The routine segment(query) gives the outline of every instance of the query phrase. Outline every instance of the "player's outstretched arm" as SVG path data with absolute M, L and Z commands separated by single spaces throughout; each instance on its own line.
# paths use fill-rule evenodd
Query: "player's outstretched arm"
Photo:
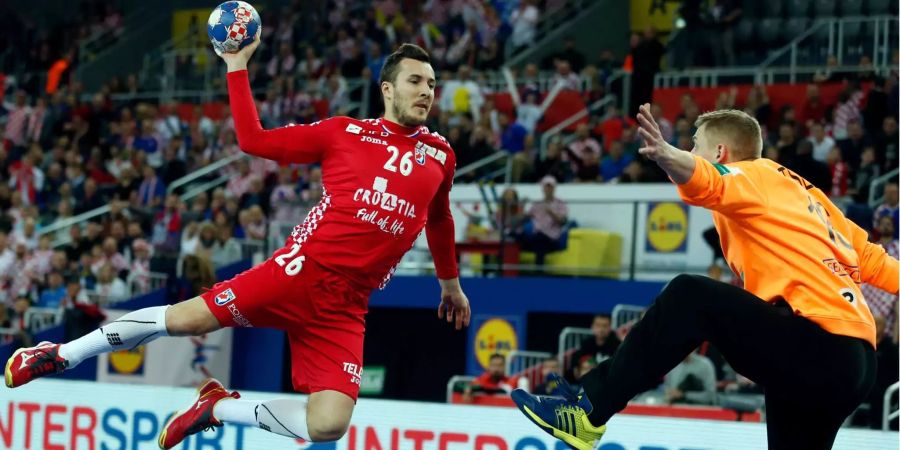
M 289 126 L 266 131 L 262 127 L 250 87 L 247 66 L 249 60 L 260 42 L 260 30 L 252 43 L 235 53 L 224 53 L 220 55 L 226 63 L 228 70 L 227 76 L 230 104 L 238 143 L 241 150 L 249 154 L 283 163 L 313 163 L 321 161 L 327 144 L 326 139 L 329 133 L 323 129 L 329 126 L 324 122 L 306 126 Z
M 735 216 L 752 216 L 765 212 L 768 207 L 768 197 L 753 178 L 737 169 L 721 165 L 715 165 L 686 151 L 676 148 L 665 141 L 657 124 L 650 112 L 650 104 L 643 104 L 640 109 L 638 120 L 640 124 L 639 132 L 646 143 L 638 152 L 657 163 L 677 185 L 681 197 L 687 203 Z
M 637 117 L 640 125 L 639 132 L 644 140 L 644 147 L 639 149 L 639 153 L 658 164 L 676 184 L 683 184 L 688 182 L 694 172 L 696 162 L 693 156 L 689 152 L 683 151 L 669 144 L 664 139 L 658 125 L 650 112 L 650 104 L 640 105 L 640 110 Z
M 837 209 L 836 214 L 841 214 L 840 219 L 846 222 L 850 229 L 852 245 L 859 257 L 860 280 L 885 291 L 896 295 L 900 289 L 900 266 L 898 260 L 889 255 L 882 246 L 868 241 L 868 233 L 850 220 L 845 217 Z

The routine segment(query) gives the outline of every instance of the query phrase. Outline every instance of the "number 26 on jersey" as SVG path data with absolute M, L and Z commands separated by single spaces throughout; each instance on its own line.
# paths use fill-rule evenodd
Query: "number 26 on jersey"
M 383 165 L 383 168 L 391 172 L 397 172 L 398 168 L 395 164 L 399 157 L 400 160 L 399 165 L 399 171 L 401 175 L 408 176 L 412 172 L 413 166 L 412 157 L 413 159 L 413 151 L 407 151 L 400 156 L 400 150 L 395 146 L 392 145 L 385 148 L 390 154 L 388 161 Z

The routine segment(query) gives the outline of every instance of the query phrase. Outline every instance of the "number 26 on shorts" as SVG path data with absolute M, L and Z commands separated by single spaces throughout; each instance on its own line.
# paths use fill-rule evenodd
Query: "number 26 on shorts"
M 297 275 L 302 269 L 303 263 L 305 260 L 305 256 L 294 256 L 300 251 L 300 244 L 293 244 L 289 252 L 275 257 L 275 263 L 284 268 L 285 273 L 290 276 Z M 290 259 L 290 262 L 286 262 Z

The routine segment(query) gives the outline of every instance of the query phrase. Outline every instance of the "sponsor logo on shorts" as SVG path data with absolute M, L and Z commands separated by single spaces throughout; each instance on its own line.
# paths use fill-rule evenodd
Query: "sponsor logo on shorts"
M 351 375 L 350 381 L 355 384 L 360 385 L 362 368 L 358 365 L 354 363 L 344 362 L 343 365 L 343 371 Z
M 236 297 L 231 288 L 228 288 L 215 296 L 215 302 L 217 306 L 223 306 L 233 301 Z
M 228 305 L 228 309 L 232 316 L 236 324 L 243 327 L 254 327 L 248 319 L 244 317 L 235 304 Z

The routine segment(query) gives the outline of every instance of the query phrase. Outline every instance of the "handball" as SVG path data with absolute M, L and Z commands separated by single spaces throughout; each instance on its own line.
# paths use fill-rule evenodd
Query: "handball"
M 261 25 L 259 14 L 252 5 L 243 1 L 228 1 L 221 4 L 213 10 L 209 18 L 207 28 L 209 38 L 215 51 L 219 55 L 226 53 L 234 53 L 248 45 L 255 39 Z

